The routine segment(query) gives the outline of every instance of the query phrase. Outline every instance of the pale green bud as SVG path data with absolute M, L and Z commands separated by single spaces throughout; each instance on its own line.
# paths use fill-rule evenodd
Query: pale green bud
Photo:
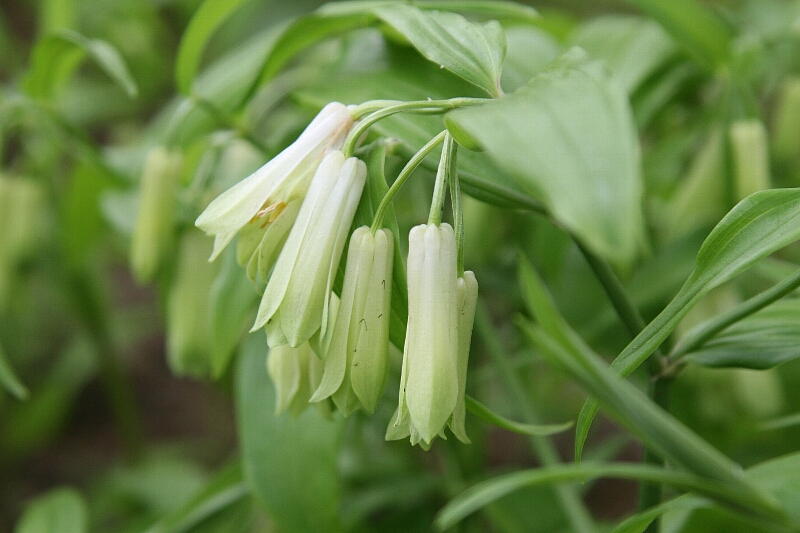
M 374 236 L 367 226 L 356 229 L 350 240 L 342 294 L 337 317 L 333 327 L 329 346 L 325 354 L 324 372 L 321 384 L 311 399 L 312 402 L 331 397 L 339 410 L 346 416 L 362 406 L 370 413 L 374 411 L 385 385 L 388 365 L 390 305 L 393 259 L 393 241 L 391 233 L 385 229 L 378 230 Z
M 242 265 L 246 265 L 246 271 L 249 278 L 255 283 L 265 283 L 269 278 L 269 274 L 275 263 L 297 217 L 302 201 L 298 199 L 292 201 L 287 205 L 282 205 L 273 212 L 273 218 L 268 217 L 264 220 L 257 218 L 247 223 L 239 233 L 237 249 L 237 261 Z
M 318 386 L 322 375 L 322 362 L 313 351 L 307 342 L 296 348 L 286 345 L 270 348 L 267 360 L 267 370 L 276 388 L 276 415 L 286 410 L 294 417 L 299 416 L 309 404 L 309 400 L 312 393 Z
M 133 274 L 139 282 L 148 282 L 153 279 L 173 244 L 174 222 L 176 206 L 176 197 L 182 166 L 182 156 L 180 152 L 171 152 L 162 146 L 150 149 L 145 162 L 141 180 L 137 218 L 131 241 L 130 258 Z
M 735 186 L 737 197 L 740 200 L 756 192 L 770 188 L 770 176 L 768 143 L 766 130 L 762 122 L 758 120 L 744 120 L 733 123 L 730 129 L 730 138 L 734 162 L 735 178 Z
M 168 293 L 166 311 L 167 354 L 169 365 L 174 372 L 181 375 L 206 376 L 210 375 L 209 294 L 218 270 L 217 265 L 208 263 L 207 258 L 212 244 L 199 232 L 193 230 L 185 233 L 180 244 L 175 272 Z
M 453 414 L 459 395 L 459 295 L 457 279 L 457 259 L 455 234 L 451 226 L 445 223 L 437 226 L 433 224 L 414 226 L 409 234 L 408 277 L 409 311 L 397 413 L 387 432 L 387 440 L 410 435 L 412 444 L 419 443 L 427 448 L 436 436 L 444 436 L 443 430 Z
M 786 160 L 796 157 L 800 151 L 800 77 L 792 77 L 783 82 L 773 117 L 772 128 L 772 150 L 777 159 Z
M 332 151 L 324 158 L 312 180 L 295 222 L 279 256 L 262 298 L 253 331 L 265 326 L 270 346 L 289 344 L 296 347 L 310 339 L 313 334 L 322 328 L 320 335 L 325 336 L 330 296 L 341 256 L 365 182 L 367 166 L 357 158 L 345 158 L 341 151 Z
M 466 413 L 465 398 L 468 363 L 478 292 L 478 286 L 477 281 L 472 271 L 465 271 L 463 277 L 458 278 L 458 286 L 459 314 L 458 318 L 459 338 L 458 369 L 458 396 L 449 426 L 454 435 L 464 443 L 471 443 L 465 431 L 465 417 Z
M 340 148 L 353 123 L 347 107 L 335 102 L 324 107 L 295 142 L 255 172 L 216 198 L 197 219 L 196 225 L 208 234 L 215 235 L 214 248 L 210 259 L 213 260 L 232 239 L 249 221 L 267 216 L 278 206 L 285 205 L 304 196 L 314 174 L 327 150 Z

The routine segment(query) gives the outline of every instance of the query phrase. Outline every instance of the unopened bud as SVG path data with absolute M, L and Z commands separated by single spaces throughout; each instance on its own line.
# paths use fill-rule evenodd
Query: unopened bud
M 758 120 L 736 121 L 730 128 L 730 138 L 734 163 L 735 187 L 737 198 L 740 200 L 756 192 L 770 188 L 770 176 L 768 143 L 766 130 L 762 122 Z

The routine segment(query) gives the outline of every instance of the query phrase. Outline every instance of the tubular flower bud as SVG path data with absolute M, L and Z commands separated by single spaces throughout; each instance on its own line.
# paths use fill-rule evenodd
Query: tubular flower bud
M 460 396 L 459 371 L 459 318 L 460 314 L 455 233 L 449 224 L 415 226 L 409 234 L 408 281 L 409 311 L 397 412 L 387 431 L 386 439 L 393 440 L 410 435 L 412 444 L 420 443 L 426 450 L 436 436 L 444 436 L 444 428 L 452 417 Z
M 303 201 L 298 199 L 292 201 L 278 211 L 274 211 L 261 225 L 255 224 L 248 224 L 240 231 L 237 246 L 237 260 L 239 264 L 246 265 L 246 271 L 248 276 L 252 281 L 265 283 L 269 278 L 269 274 L 276 261 L 294 223 Z
M 740 200 L 756 192 L 770 188 L 770 176 L 769 153 L 766 129 L 760 120 L 744 120 L 735 122 L 730 129 L 730 137 L 733 154 L 735 173 L 735 183 L 737 196 Z
M 280 211 L 292 201 L 304 197 L 314 174 L 327 150 L 340 148 L 353 123 L 347 107 L 335 102 L 324 107 L 295 142 L 255 172 L 216 198 L 197 219 L 196 225 L 208 234 L 215 236 L 214 248 L 210 259 L 213 260 L 246 224 L 251 223 L 260 225 L 276 211 Z
M 319 330 L 321 338 L 325 336 L 331 290 L 345 243 L 366 179 L 366 165 L 356 158 L 345 159 L 341 151 L 334 151 L 325 156 L 314 177 L 264 292 L 253 331 L 265 326 L 270 347 L 286 344 L 296 347 L 307 341 Z
M 324 371 L 321 384 L 311 399 L 312 403 L 331 397 L 337 408 L 347 416 L 362 406 L 370 413 L 374 412 L 386 381 L 388 362 L 390 305 L 393 258 L 393 241 L 391 233 L 385 229 L 378 230 L 374 236 L 367 226 L 355 230 L 350 241 L 341 300 L 337 317 L 332 330 L 330 344 L 325 355 Z
M 458 296 L 459 302 L 458 313 L 458 326 L 459 330 L 458 337 L 459 346 L 458 361 L 458 396 L 452 416 L 448 424 L 454 435 L 465 444 L 470 442 L 465 430 L 465 419 L 466 411 L 465 400 L 467 369 L 475 314 L 477 304 L 478 288 L 477 281 L 472 271 L 465 271 L 463 277 L 458 278 Z
M 296 348 L 287 345 L 271 348 L 267 358 L 267 371 L 275 386 L 276 392 L 276 415 L 288 410 L 291 416 L 296 417 L 300 415 L 308 405 L 312 392 L 319 386 L 322 370 L 322 362 L 313 351 L 307 342 Z

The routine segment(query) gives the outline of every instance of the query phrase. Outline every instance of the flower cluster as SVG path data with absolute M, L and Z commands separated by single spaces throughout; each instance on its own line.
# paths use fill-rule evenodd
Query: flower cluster
M 389 230 L 380 228 L 380 213 L 372 227 L 360 227 L 349 235 L 367 178 L 366 164 L 356 157 L 346 157 L 342 150 L 345 141 L 359 137 L 348 107 L 333 102 L 324 108 L 295 142 L 261 168 L 214 200 L 196 221 L 196 225 L 216 238 L 210 261 L 238 234 L 237 258 L 252 279 L 266 284 L 252 331 L 264 328 L 270 348 L 267 367 L 276 388 L 276 410 L 298 415 L 309 403 L 315 403 L 326 413 L 334 406 L 346 416 L 359 409 L 374 412 L 384 390 L 389 366 L 389 335 L 395 239 Z M 443 435 L 446 426 L 463 442 L 469 442 L 464 428 L 466 372 L 473 318 L 477 299 L 477 282 L 470 271 L 459 277 L 455 231 L 449 224 L 431 224 L 414 227 L 409 236 L 408 279 L 409 310 L 398 409 L 387 433 L 387 439 L 407 437 L 427 449 L 434 438 Z M 337 296 L 333 288 L 348 235 L 349 245 L 342 289 Z M 383 203 L 392 201 L 389 193 Z

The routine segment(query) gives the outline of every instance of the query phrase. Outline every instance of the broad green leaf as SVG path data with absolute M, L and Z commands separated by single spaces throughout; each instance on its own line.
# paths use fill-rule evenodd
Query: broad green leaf
M 696 267 L 679 292 L 667 306 L 623 351 L 613 362 L 611 366 L 620 376 L 627 376 L 648 358 L 669 335 L 695 304 L 713 288 L 731 279 L 762 259 L 800 238 L 800 189 L 773 189 L 752 194 L 734 207 L 712 231 L 704 242 L 697 256 Z M 599 407 L 596 400 L 590 399 L 583 407 L 576 425 L 576 458 L 579 458 L 591 422 Z
M 123 89 L 130 98 L 136 97 L 138 93 L 137 86 L 124 60 L 116 48 L 107 42 L 99 39 L 90 39 L 72 30 L 61 29 L 46 36 L 38 42 L 32 54 L 31 66 L 25 80 L 25 89 L 32 97 L 45 99 L 50 98 L 58 85 L 70 75 L 82 57 L 87 55 L 118 85 Z
M 754 369 L 767 369 L 800 357 L 800 299 L 791 299 L 778 302 L 736 323 L 705 344 L 699 349 L 688 354 L 688 360 L 696 364 L 713 367 L 740 367 Z
M 237 461 L 222 469 L 211 482 L 179 509 L 160 520 L 146 531 L 146 533 L 181 533 L 191 531 L 198 525 L 242 501 L 250 497 L 250 490 L 243 480 L 241 464 Z
M 451 112 L 448 116 L 486 148 L 486 152 L 495 164 L 511 176 L 522 190 L 545 204 L 554 218 L 572 232 L 597 254 L 621 266 L 630 266 L 643 240 L 642 188 L 637 134 L 625 92 L 596 61 L 589 61 L 583 51 L 574 48 L 510 96 L 483 105 Z
M 535 469 L 519 471 L 495 477 L 474 485 L 450 501 L 437 515 L 433 523 L 440 531 L 451 527 L 470 514 L 490 503 L 516 490 L 534 485 L 573 482 L 608 477 L 632 479 L 662 483 L 679 489 L 698 493 L 717 500 L 734 502 L 742 500 L 742 495 L 724 483 L 705 479 L 695 475 L 674 471 L 648 465 L 619 463 L 603 464 L 585 464 L 558 465 Z
M 543 283 L 530 264 L 521 259 L 519 272 L 523 298 L 539 325 L 535 325 L 523 320 L 518 321 L 518 325 L 529 340 L 535 344 L 547 358 L 565 369 L 603 403 L 607 409 L 648 447 L 684 471 L 726 485 L 737 495 L 734 499 L 725 499 L 727 503 L 750 512 L 779 519 L 781 513 L 774 500 L 745 478 L 739 466 L 654 403 L 633 385 L 610 370 L 602 358 L 593 352 L 562 318 Z
M 467 13 L 515 23 L 540 23 L 540 18 L 535 9 L 512 1 L 492 0 L 417 0 L 413 2 L 414 6 L 420 9 Z M 326 4 L 319 9 L 316 13 L 331 15 L 343 15 L 363 12 L 373 8 L 396 3 L 396 0 L 354 0 L 350 1 L 333 2 Z
M 206 45 L 215 31 L 230 15 L 230 14 L 246 0 L 205 0 L 195 12 L 182 37 L 178 49 L 175 68 L 175 75 L 176 85 L 179 91 L 186 95 L 190 94 L 193 82 L 197 74 Z
M 246 481 L 254 493 L 266 506 L 271 516 L 283 533 L 334 533 L 342 529 L 339 514 L 340 486 L 337 469 L 338 444 L 343 426 L 341 421 L 328 421 L 314 408 L 307 409 L 304 414 L 293 420 L 287 414 L 275 416 L 275 391 L 266 369 L 267 344 L 264 334 L 252 334 L 247 336 L 240 353 L 236 382 L 236 406 L 243 467 Z
M 543 70 L 548 63 L 560 55 L 563 50 L 561 44 L 550 34 L 539 28 L 531 26 L 513 26 L 505 30 L 507 43 L 507 49 L 504 66 L 501 77 L 502 88 L 507 92 L 513 92 L 526 83 L 536 74 Z
M 236 261 L 236 248 L 231 246 L 223 254 L 221 267 L 211 287 L 209 311 L 210 329 L 210 359 L 212 376 L 218 379 L 225 373 L 238 344 L 243 336 L 250 328 L 255 317 L 254 312 L 259 296 L 252 284 Z
M 627 0 L 632 4 L 636 5 L 661 24 L 686 51 L 705 67 L 711 70 L 716 70 L 726 63 L 730 55 L 731 50 L 732 32 L 725 24 L 705 7 L 695 0 Z
M 375 15 L 410 42 L 424 57 L 483 89 L 491 96 L 496 97 L 503 93 L 500 87 L 500 77 L 506 50 L 505 33 L 498 22 L 491 21 L 484 24 L 472 23 L 462 16 L 455 13 L 432 11 L 426 12 L 406 4 L 394 3 L 374 8 Z
M 629 94 L 633 94 L 642 82 L 674 56 L 677 51 L 677 46 L 670 36 L 654 21 L 640 17 L 628 16 L 604 16 L 591 19 L 577 27 L 572 34 L 570 42 L 585 49 L 593 58 L 605 60 L 617 78 Z
M 513 432 L 526 435 L 545 436 L 560 433 L 572 427 L 573 423 L 569 422 L 561 424 L 529 424 L 516 422 L 506 418 L 492 411 L 487 407 L 470 396 L 465 396 L 466 406 L 468 411 L 485 422 Z
M 30 503 L 23 513 L 15 528 L 15 533 L 83 533 L 88 532 L 88 511 L 83 498 L 78 492 L 70 488 L 60 488 L 49 492 Z
M 15 374 L 3 350 L 2 345 L 0 345 L 0 386 L 6 390 L 18 399 L 23 400 L 27 398 L 29 393 L 28 390 Z

